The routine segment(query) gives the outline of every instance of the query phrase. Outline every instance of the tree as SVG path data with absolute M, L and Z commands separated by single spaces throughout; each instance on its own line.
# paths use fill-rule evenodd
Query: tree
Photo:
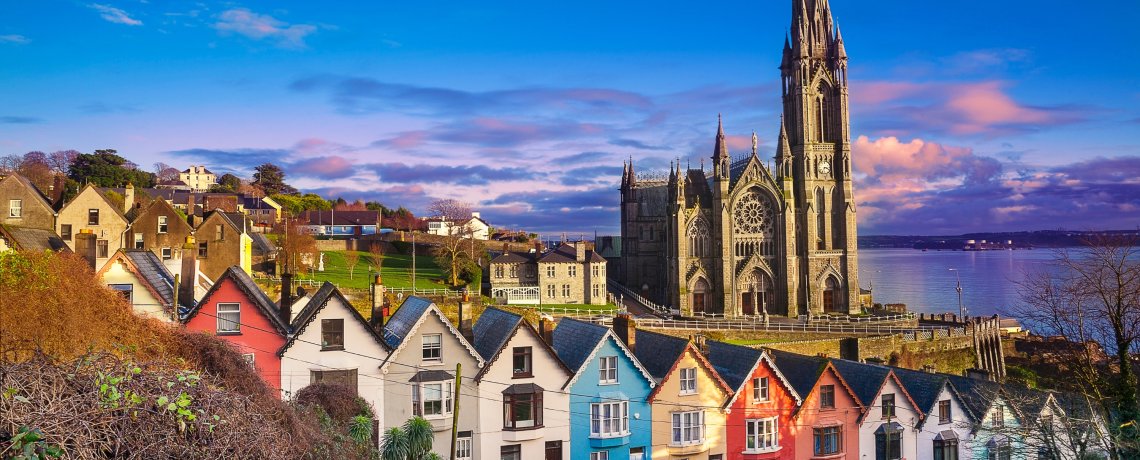
M 177 181 L 179 178 L 180 171 L 176 168 L 163 162 L 156 162 L 153 166 L 157 181 Z
M 303 219 L 287 218 L 275 228 L 274 232 L 279 236 L 280 259 L 282 264 L 281 273 L 288 271 L 294 273 L 310 269 L 319 257 L 319 253 L 314 236 L 303 231 L 303 226 L 308 224 Z
M 442 458 L 431 451 L 434 438 L 431 423 L 420 417 L 415 417 L 405 422 L 403 427 L 393 427 L 385 432 L 381 444 L 381 452 L 380 459 L 385 460 L 437 460 Z
M 375 265 L 377 274 L 380 272 L 383 264 L 384 250 L 383 245 L 379 242 L 372 242 L 369 246 L 369 252 Z
M 449 224 L 445 226 L 445 233 L 433 250 L 437 262 L 443 269 L 448 276 L 452 286 L 458 285 L 461 275 L 466 272 L 470 261 L 475 261 L 476 245 L 472 229 L 469 223 L 471 212 L 469 204 L 453 199 L 444 199 L 433 202 L 428 209 L 429 213 Z M 479 243 L 478 248 L 483 248 Z
M 1114 458 L 1140 458 L 1140 406 L 1138 402 L 1137 379 L 1132 359 L 1140 345 L 1140 250 L 1135 245 L 1139 242 L 1134 236 L 1101 235 L 1092 237 L 1082 249 L 1057 251 L 1053 265 L 1047 270 L 1028 274 L 1019 287 L 1022 303 L 1012 309 L 1013 315 L 1037 326 L 1046 334 L 1060 336 L 1079 345 L 1080 352 L 1059 354 L 1061 372 L 1067 374 L 1065 381 L 1094 405 L 1099 413 L 1104 414 L 1112 447 L 1110 452 Z M 1111 355 L 1111 359 L 1101 362 L 1091 350 L 1090 342 L 1100 343 Z
M 271 163 L 265 163 L 256 167 L 253 177 L 253 184 L 263 190 L 265 194 L 269 195 L 284 194 L 297 194 L 297 189 L 285 183 L 285 173 L 280 167 Z
M 80 152 L 73 150 L 64 150 L 53 152 L 48 155 L 48 164 L 56 174 L 63 175 L 67 174 L 72 164 L 80 154 Z
M 108 149 L 106 150 L 97 150 L 92 154 L 79 154 L 69 169 L 68 177 L 81 184 L 90 183 L 104 187 L 122 187 L 130 183 L 138 187 L 148 188 L 155 186 L 155 174 L 138 170 L 135 165 L 117 154 L 115 150 Z
M 354 278 L 353 277 L 354 269 L 359 260 L 360 255 L 358 251 L 349 250 L 344 252 L 344 258 L 349 270 L 350 274 L 350 279 Z

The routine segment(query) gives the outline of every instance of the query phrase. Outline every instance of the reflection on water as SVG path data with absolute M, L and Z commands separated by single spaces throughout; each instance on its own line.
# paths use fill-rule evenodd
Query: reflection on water
M 962 299 L 969 315 L 1005 314 L 1010 307 L 1020 302 L 1017 283 L 1022 280 L 1027 272 L 1037 272 L 1047 269 L 1056 252 L 1048 249 L 968 252 L 960 251 L 922 251 L 911 249 L 859 249 L 859 283 L 866 289 L 872 284 L 875 303 L 905 303 L 912 312 L 929 313 L 958 312 L 958 301 L 954 268 L 958 270 L 963 288 Z

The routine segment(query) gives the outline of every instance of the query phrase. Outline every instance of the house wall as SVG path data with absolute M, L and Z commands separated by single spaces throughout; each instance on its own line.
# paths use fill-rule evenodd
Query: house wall
M 222 334 L 218 337 L 231 343 L 238 347 L 240 353 L 254 355 L 254 365 L 261 377 L 274 389 L 281 389 L 281 361 L 277 354 L 278 350 L 285 344 L 285 338 L 278 333 L 273 325 L 233 282 L 228 277 L 218 282 L 221 283 L 209 298 L 200 300 L 199 310 L 186 324 L 187 330 L 204 332 L 208 334 L 217 334 L 217 303 L 236 302 L 240 304 L 240 334 Z
M 596 355 L 584 364 L 577 379 L 570 388 L 571 434 L 570 459 L 589 459 L 592 451 L 608 451 L 610 460 L 628 460 L 632 448 L 643 448 L 645 455 L 642 460 L 652 459 L 652 411 L 647 399 L 652 388 L 650 382 L 633 363 L 633 358 L 619 345 L 617 338 L 610 334 L 604 341 Z M 621 393 L 628 397 L 630 434 L 626 437 L 603 439 L 590 439 L 590 416 L 591 404 L 601 402 L 604 397 L 616 397 L 615 393 Z M 618 384 L 599 384 L 599 358 L 604 356 L 618 356 Z
M 845 455 L 837 458 L 862 458 L 860 454 L 859 433 L 857 420 L 861 410 L 854 397 L 850 395 L 838 378 L 833 369 L 828 368 L 821 376 L 808 396 L 800 395 L 805 400 L 796 415 L 791 435 L 795 438 L 797 458 L 812 458 L 814 451 L 814 427 L 841 426 L 843 451 Z M 835 407 L 831 409 L 820 409 L 819 396 L 819 388 L 823 385 L 835 385 Z
M 500 447 L 504 445 L 519 444 L 521 448 L 521 459 L 545 459 L 545 443 L 549 441 L 562 441 L 563 459 L 570 459 L 570 432 L 569 395 L 562 391 L 562 387 L 570 377 L 569 373 L 560 365 L 557 356 L 545 347 L 539 338 L 528 328 L 522 326 L 508 342 L 496 360 L 488 364 L 491 368 L 480 378 L 479 391 L 481 396 L 478 400 L 479 427 L 485 434 L 476 438 L 475 443 L 478 454 L 473 458 L 486 459 L 500 458 Z M 543 388 L 543 427 L 531 430 L 509 431 L 503 429 L 504 423 L 503 391 L 510 385 L 533 383 Z M 513 347 L 532 347 L 532 378 L 513 378 Z
M 143 241 L 143 248 L 152 252 L 162 260 L 162 248 L 169 248 L 171 260 L 181 259 L 181 246 L 186 243 L 186 238 L 193 233 L 193 229 L 181 215 L 177 213 L 171 205 L 163 200 L 159 199 L 153 202 L 135 218 L 127 237 L 127 243 L 130 248 L 135 248 L 136 235 L 142 235 Z M 167 220 L 167 233 L 158 233 L 158 222 L 160 216 L 165 216 Z
M 251 265 L 242 259 L 242 249 L 245 244 L 241 232 L 229 224 L 223 216 L 217 213 L 213 213 L 198 226 L 195 232 L 195 237 L 198 244 L 206 242 L 208 250 L 207 257 L 199 257 L 200 271 L 210 279 L 218 279 L 230 266 L 239 265 L 249 274 Z M 216 225 L 224 226 L 223 238 L 217 239 Z
M 541 303 L 548 304 L 572 304 L 577 303 L 602 305 L 606 303 L 606 292 L 605 261 L 591 262 L 538 262 L 538 280 Z M 563 285 L 570 285 L 570 296 L 563 295 Z M 599 266 L 599 276 L 593 277 L 592 266 Z M 593 288 L 595 284 L 599 285 L 598 297 L 593 295 Z M 555 296 L 550 297 L 548 289 L 553 284 Z M 548 267 L 554 267 L 554 276 L 548 276 Z M 574 267 L 575 275 L 570 276 L 570 267 Z
M 1009 439 L 1014 460 L 1027 460 L 1036 457 L 1036 451 L 1030 452 L 1025 448 L 1024 436 L 1015 436 L 1014 434 L 1020 432 L 1021 426 L 1015 415 L 1013 408 L 1002 397 L 995 397 L 993 404 L 988 408 L 984 416 L 976 428 L 975 433 L 970 442 L 971 457 L 977 460 L 988 460 L 991 449 L 986 445 L 992 438 L 1004 436 Z M 999 405 L 1003 407 L 1005 428 L 994 428 L 993 424 L 996 414 L 996 409 Z
M 46 229 L 51 230 L 55 228 L 55 213 L 39 194 L 31 185 L 24 182 L 14 175 L 0 179 L 0 223 L 10 226 Z M 14 199 L 21 200 L 21 217 L 10 217 L 10 201 Z
M 91 230 L 96 236 L 97 241 L 106 241 L 108 250 L 105 257 L 96 257 L 96 269 L 102 267 L 116 251 L 122 248 L 128 224 L 123 215 L 104 198 L 98 188 L 91 186 L 87 186 L 71 201 L 60 210 L 55 230 L 57 234 L 62 235 L 62 226 L 71 225 L 72 238 L 64 240 L 70 249 L 74 250 L 74 236 L 85 229 Z M 88 225 L 89 209 L 99 209 L 99 225 Z
M 952 431 L 958 436 L 959 458 L 964 459 L 974 458 L 971 448 L 972 428 L 972 423 L 964 408 L 947 385 L 943 386 L 933 407 L 926 409 L 928 415 L 917 434 L 917 458 L 924 459 L 933 459 L 933 440 L 941 431 Z M 941 423 L 938 416 L 938 401 L 949 400 L 951 408 L 950 412 L 951 416 L 949 423 Z
M 378 418 L 382 417 L 384 405 L 384 376 L 379 369 L 388 352 L 368 330 L 368 326 L 360 322 L 350 311 L 353 307 L 344 303 L 337 296 L 332 296 L 325 307 L 321 309 L 302 331 L 296 332 L 296 338 L 282 356 L 280 386 L 284 397 L 288 398 L 312 382 L 312 371 L 356 369 L 357 373 L 357 394 L 370 404 Z M 322 350 L 322 333 L 321 322 L 325 319 L 344 319 L 344 350 Z M 296 306 L 293 312 L 300 312 Z
M 792 437 L 793 415 L 796 408 L 795 399 L 767 361 L 762 361 L 741 387 L 726 417 L 726 458 L 730 460 L 792 460 L 796 458 L 796 443 Z M 765 419 L 777 416 L 778 450 L 759 454 L 746 454 L 746 421 L 750 419 Z M 753 389 L 752 378 L 769 378 L 769 398 L 767 402 L 758 402 L 753 399 Z
M 132 284 L 132 310 L 136 315 L 153 318 L 166 322 L 172 322 L 171 313 L 166 309 L 170 307 L 154 296 L 146 286 L 135 274 L 128 270 L 125 262 L 119 260 L 114 263 L 110 264 L 102 274 L 101 283 L 105 285 L 118 284 Z
M 724 455 L 726 451 L 726 415 L 721 408 L 729 395 L 718 384 L 714 376 L 699 363 L 691 348 L 682 354 L 672 372 L 663 378 L 653 401 L 651 401 L 653 417 L 652 431 L 653 459 L 687 459 L 693 457 L 706 458 L 713 455 Z M 684 446 L 672 446 L 672 415 L 677 412 L 689 412 L 692 411 L 704 411 L 704 443 Z M 696 368 L 696 394 L 680 394 L 680 368 Z
M 479 371 L 478 363 L 459 339 L 455 337 L 444 322 L 430 309 L 419 328 L 405 338 L 403 348 L 393 352 L 383 370 L 386 381 L 384 388 L 384 403 L 382 424 L 385 428 L 399 426 L 414 416 L 412 405 L 412 384 L 408 382 L 420 370 L 440 370 L 454 375 L 457 363 L 462 365 L 463 380 L 460 395 L 459 431 L 472 431 L 475 442 L 481 437 L 475 434 L 487 430 L 478 426 L 479 420 L 477 398 L 479 394 L 478 388 L 470 377 L 474 377 Z M 425 417 L 432 424 L 435 434 L 433 450 L 444 458 L 450 457 L 452 417 L 451 413 L 441 416 Z M 422 361 L 422 335 L 435 333 L 442 334 L 442 363 L 426 363 Z
M 876 452 L 876 444 L 875 431 L 889 421 L 882 416 L 881 397 L 887 394 L 894 394 L 895 414 L 890 420 L 903 426 L 901 441 L 902 454 L 903 458 L 911 459 L 917 458 L 918 446 L 917 442 L 918 426 L 921 420 L 920 414 L 910 402 L 905 392 L 894 379 L 888 378 L 873 401 L 863 402 L 869 408 L 859 428 L 859 445 L 863 453 L 873 456 Z

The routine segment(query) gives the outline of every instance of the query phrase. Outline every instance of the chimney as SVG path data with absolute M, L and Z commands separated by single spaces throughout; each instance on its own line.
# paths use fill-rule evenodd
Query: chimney
M 132 183 L 128 183 L 125 188 L 124 194 L 123 209 L 122 209 L 124 213 L 128 213 L 134 207 L 135 199 L 135 192 L 134 187 Z
M 382 283 L 381 275 L 377 273 L 374 278 L 374 282 L 371 286 L 372 300 L 372 313 L 371 322 L 375 325 L 383 326 L 388 316 L 385 304 L 386 300 L 386 290 Z
M 574 244 L 575 248 L 576 260 L 578 262 L 585 262 L 586 258 L 586 245 L 584 241 L 580 241 Z
M 965 376 L 972 379 L 989 381 L 992 380 L 989 372 L 982 369 L 973 368 L 965 370 Z
M 696 334 L 693 338 L 693 342 L 694 344 L 701 354 L 707 355 L 709 351 L 708 346 L 707 337 L 703 334 Z
M 930 364 L 923 364 L 921 371 L 931 374 L 937 373 L 934 365 Z
M 180 282 L 178 288 L 178 296 L 180 304 L 184 306 L 192 306 L 195 302 L 195 287 L 197 279 L 198 269 L 198 262 L 197 258 L 198 250 L 197 243 L 193 235 L 186 237 L 186 241 L 182 248 L 181 261 L 182 259 Z
M 78 234 L 74 235 L 74 240 L 75 253 L 87 260 L 87 264 L 93 271 L 96 267 L 96 252 L 97 248 L 96 243 L 96 236 L 91 229 L 80 229 Z
M 538 326 L 538 331 L 542 340 L 549 345 L 553 346 L 553 333 L 554 321 L 552 316 L 544 314 L 540 316 Z
M 474 339 L 473 334 L 471 306 L 468 292 L 464 290 L 462 299 L 459 304 L 458 310 L 459 330 L 466 340 L 472 343 Z
M 613 324 L 614 332 L 631 351 L 635 351 L 636 341 L 636 321 L 628 314 L 619 314 L 614 317 Z
M 291 307 L 294 300 L 292 290 L 293 273 L 286 272 L 281 275 L 281 298 L 279 306 L 281 316 L 286 325 L 291 323 Z

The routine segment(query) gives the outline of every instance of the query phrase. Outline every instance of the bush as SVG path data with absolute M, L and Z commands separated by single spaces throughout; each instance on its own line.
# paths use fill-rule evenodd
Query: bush
M 353 389 L 344 385 L 324 383 L 314 383 L 299 390 L 294 399 L 295 403 L 304 406 L 319 407 L 334 421 L 340 424 L 348 424 L 357 416 L 365 416 L 370 419 L 374 418 L 374 414 L 369 404 L 357 395 Z

